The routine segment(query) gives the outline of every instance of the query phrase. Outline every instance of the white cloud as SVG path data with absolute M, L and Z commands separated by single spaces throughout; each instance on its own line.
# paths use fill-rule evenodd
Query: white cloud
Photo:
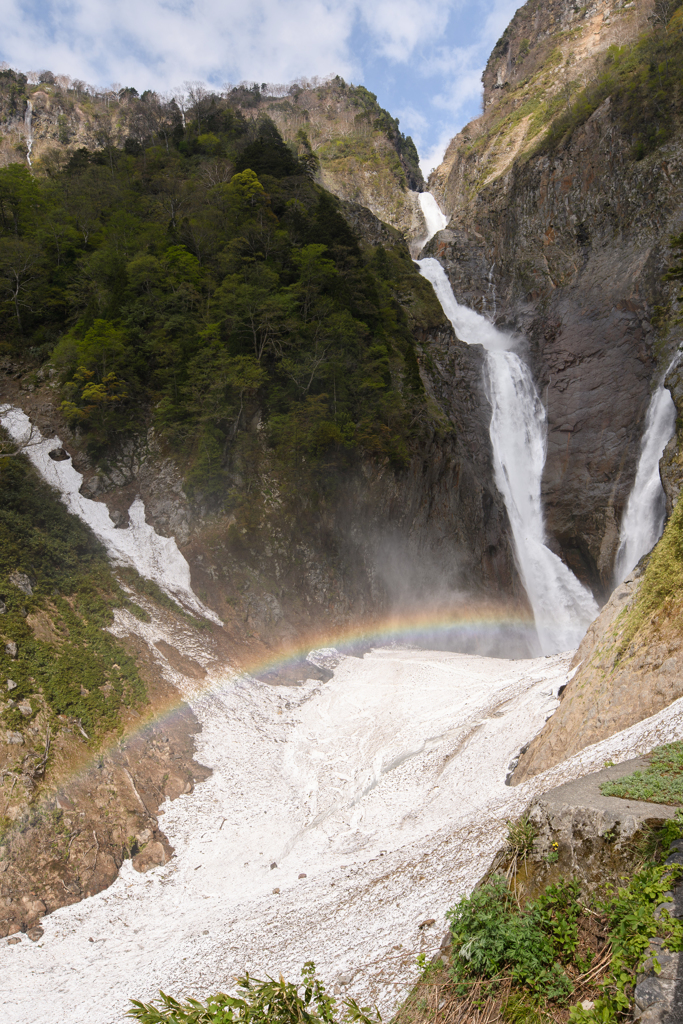
M 436 141 L 430 146 L 424 150 L 420 150 L 422 154 L 420 161 L 420 166 L 423 174 L 426 180 L 431 172 L 442 162 L 445 152 L 450 141 L 457 132 L 456 127 L 446 127 L 440 133 Z
M 32 17 L 20 0 L 1 0 L 0 7 L 4 29 L 0 45 L 3 58 L 14 66 L 25 68 L 48 67 L 101 85 L 115 79 L 143 87 L 167 88 L 186 79 L 201 79 L 219 83 L 227 78 L 285 81 L 302 74 L 351 73 L 355 68 L 346 45 L 357 13 L 357 0 L 256 0 L 249 2 L 198 0 L 176 5 L 155 0 L 78 0 L 66 5 L 49 0 L 42 5 L 40 17 Z
M 401 62 L 409 60 L 416 48 L 439 38 L 446 28 L 450 12 L 454 5 L 454 0 L 432 0 L 428 5 L 421 0 L 378 0 L 363 10 L 362 18 L 376 38 L 378 43 L 380 52 L 391 60 Z

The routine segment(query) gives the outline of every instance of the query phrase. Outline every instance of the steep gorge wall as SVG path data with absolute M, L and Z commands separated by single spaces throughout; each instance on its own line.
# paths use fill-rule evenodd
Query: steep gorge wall
M 607 98 L 584 124 L 553 150 L 513 162 L 487 185 L 474 187 L 476 156 L 465 141 L 469 128 L 453 143 L 446 160 L 430 182 L 452 216 L 448 229 L 436 236 L 427 248 L 446 266 L 458 300 L 496 317 L 496 323 L 521 331 L 528 340 L 530 358 L 548 413 L 548 452 L 543 481 L 543 497 L 550 543 L 603 601 L 610 591 L 620 520 L 634 477 L 644 420 L 654 379 L 662 372 L 678 335 L 676 327 L 664 337 L 652 324 L 658 307 L 668 303 L 671 289 L 660 281 L 670 260 L 669 239 L 683 224 L 683 132 L 640 161 L 634 159 L 631 139 L 625 136 Z M 538 28 L 539 47 L 545 41 L 560 3 L 542 10 L 530 2 L 518 13 L 546 19 L 546 35 Z M 487 106 L 498 104 L 493 56 L 485 75 Z M 496 139 L 504 141 L 504 126 Z

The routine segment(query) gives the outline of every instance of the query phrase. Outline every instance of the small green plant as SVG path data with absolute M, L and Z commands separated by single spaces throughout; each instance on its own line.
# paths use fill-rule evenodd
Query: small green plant
M 463 994 L 475 980 L 493 981 L 505 975 L 511 976 L 515 984 L 536 996 L 543 996 L 552 1001 L 565 1002 L 574 988 L 562 964 L 570 960 L 577 943 L 577 919 L 580 913 L 577 883 L 561 881 L 548 887 L 538 899 L 520 910 L 513 894 L 500 876 L 495 878 L 458 903 L 447 915 L 451 928 L 453 948 L 452 977 Z
M 678 804 L 683 805 L 683 742 L 677 741 L 657 748 L 652 752 L 649 766 L 643 770 L 639 770 L 621 779 L 602 783 L 600 789 L 604 795 L 673 805 Z
M 507 851 L 517 857 L 524 857 L 532 851 L 535 837 L 535 830 L 527 815 L 525 815 L 516 821 L 507 820 L 508 832 L 506 846 Z
M 523 998 L 518 995 L 512 995 L 506 999 L 501 1008 L 501 1015 L 502 1019 L 510 1024 L 541 1024 L 543 1019 L 536 1008 Z
M 297 985 L 281 979 L 259 980 L 246 975 L 237 980 L 238 996 L 231 996 L 221 993 L 211 996 L 204 1004 L 192 998 L 183 1003 L 162 992 L 154 1003 L 144 1003 L 134 1000 L 127 1015 L 143 1024 L 270 1024 L 337 1024 L 342 1021 L 352 1024 L 381 1024 L 381 1014 L 368 1007 L 360 1007 L 355 1000 L 345 1000 L 339 1015 L 336 999 L 327 994 L 324 984 L 315 975 L 315 965 L 308 961 L 302 969 L 303 985 Z

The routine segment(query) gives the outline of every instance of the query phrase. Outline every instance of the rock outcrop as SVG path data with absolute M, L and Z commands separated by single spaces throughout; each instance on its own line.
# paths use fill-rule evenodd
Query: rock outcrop
M 629 631 L 629 617 L 637 597 L 643 571 L 637 571 L 616 589 L 598 617 L 590 626 L 572 662 L 576 672 L 561 695 L 559 708 L 521 756 L 512 780 L 513 786 L 538 774 L 584 748 L 658 712 L 683 695 L 683 645 L 680 634 L 680 603 L 665 602 L 662 609 L 647 617 L 643 627 L 632 637 Z
M 549 38 L 562 55 L 570 45 L 584 53 L 582 73 L 588 76 L 608 37 L 584 27 L 579 9 L 560 1 L 541 8 L 529 3 L 512 20 L 506 57 L 500 43 L 485 72 L 487 113 L 453 141 L 445 161 L 429 182 L 451 216 L 450 224 L 426 248 L 446 267 L 458 300 L 493 316 L 498 324 L 520 330 L 528 340 L 530 361 L 548 412 L 548 448 L 542 491 L 550 544 L 602 601 L 609 595 L 621 516 L 634 479 L 643 425 L 654 379 L 662 373 L 681 332 L 679 326 L 660 332 L 652 325 L 655 311 L 669 302 L 672 288 L 661 280 L 670 260 L 669 239 L 683 224 L 683 137 L 680 132 L 659 149 L 640 160 L 634 160 L 632 142 L 612 110 L 609 97 L 562 144 L 537 153 L 506 148 L 511 116 L 502 116 L 502 106 L 521 83 L 513 43 L 525 18 L 535 24 L 524 65 L 531 60 L 535 69 L 524 89 L 543 75 L 557 84 L 561 63 L 547 56 Z M 618 5 L 596 4 L 586 15 L 614 27 Z M 632 11 L 618 17 L 625 34 L 642 26 Z M 500 166 L 485 156 L 484 138 L 506 156 Z

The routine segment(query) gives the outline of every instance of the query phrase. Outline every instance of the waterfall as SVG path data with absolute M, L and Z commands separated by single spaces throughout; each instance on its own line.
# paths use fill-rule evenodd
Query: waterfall
M 27 151 L 26 158 L 29 166 L 32 166 L 31 159 L 31 155 L 33 143 L 32 116 L 32 103 L 28 100 L 24 119 L 25 123 L 27 143 Z
M 418 194 L 418 199 L 425 221 L 427 229 L 427 236 L 422 243 L 423 247 L 438 231 L 445 229 L 448 223 L 448 219 L 441 211 L 434 196 L 429 192 L 422 192 Z
M 546 545 L 541 498 L 541 480 L 546 454 L 546 413 L 528 368 L 514 349 L 515 339 L 469 308 L 457 303 L 444 269 L 434 258 L 417 261 L 421 272 L 432 284 L 444 310 L 458 337 L 468 344 L 481 344 L 485 350 L 485 383 L 492 410 L 490 429 L 496 483 L 503 496 L 510 521 L 517 564 L 532 609 L 541 648 L 547 654 L 577 647 L 590 621 L 598 614 L 598 607 L 590 592 Z
M 674 433 L 676 416 L 676 409 L 670 393 L 661 381 L 653 395 L 648 408 L 635 480 L 623 515 L 620 533 L 620 542 L 615 562 L 615 585 L 623 581 L 633 569 L 643 555 L 650 551 L 662 534 L 665 520 L 665 497 L 659 473 L 659 463 L 666 445 Z

